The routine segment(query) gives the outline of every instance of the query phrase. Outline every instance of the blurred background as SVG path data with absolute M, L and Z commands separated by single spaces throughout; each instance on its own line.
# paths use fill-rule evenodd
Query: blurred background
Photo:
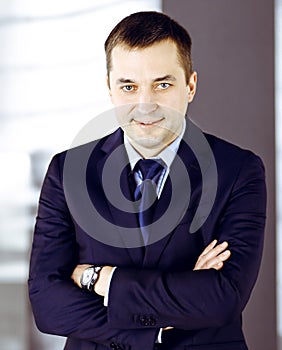
M 191 106 L 190 115 L 202 128 L 239 145 L 252 150 L 263 158 L 267 171 L 268 197 L 268 218 L 264 256 L 259 279 L 244 316 L 246 336 L 251 350 L 282 349 L 280 342 L 282 335 L 282 254 L 282 201 L 276 193 L 282 193 L 282 121 L 282 0 L 183 0 L 79 0 L 0 0 L 0 271 L 0 350 L 58 350 L 63 348 L 64 338 L 39 333 L 34 325 L 27 294 L 28 263 L 37 204 L 40 189 L 45 172 L 52 155 L 68 148 L 79 130 L 90 120 L 111 107 L 105 81 L 106 72 L 103 44 L 110 31 L 119 20 L 131 13 L 143 10 L 158 10 L 169 14 L 187 28 L 192 36 L 194 67 L 199 73 L 199 85 L 197 97 Z
M 128 14 L 143 9 L 153 9 L 160 10 L 160 1 L 82 0 L 0 0 L 0 165 L 0 308 L 0 350 L 24 350 L 63 349 L 64 339 L 40 334 L 34 327 L 27 297 L 26 283 L 28 272 L 28 261 L 37 203 L 41 184 L 48 164 L 52 155 L 68 148 L 78 131 L 92 118 L 111 107 L 106 87 L 106 74 L 103 44 L 107 36 L 116 23 Z

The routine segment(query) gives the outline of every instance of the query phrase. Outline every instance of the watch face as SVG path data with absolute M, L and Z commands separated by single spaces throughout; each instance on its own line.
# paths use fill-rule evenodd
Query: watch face
M 86 285 L 90 282 L 94 272 L 94 268 L 93 267 L 89 267 L 91 268 L 88 268 L 84 271 L 82 276 L 81 283 L 82 285 Z

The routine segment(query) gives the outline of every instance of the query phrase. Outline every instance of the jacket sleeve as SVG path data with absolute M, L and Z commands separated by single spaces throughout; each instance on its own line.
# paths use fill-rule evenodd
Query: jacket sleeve
M 211 236 L 221 241 L 228 241 L 231 252 L 231 256 L 225 264 L 223 269 L 218 271 L 214 269 L 193 271 L 171 272 L 164 272 L 153 270 L 117 269 L 112 279 L 109 296 L 109 321 L 113 327 L 118 325 L 127 329 L 139 327 L 140 329 L 144 328 L 172 326 L 177 328 L 189 330 L 210 327 L 221 327 L 238 317 L 246 305 L 258 274 L 262 253 L 265 219 L 266 194 L 263 164 L 259 158 L 249 152 L 231 187 L 230 193 L 218 216 L 218 223 Z M 118 300 L 128 300 L 122 307 L 121 312 Z
M 62 186 L 62 155 L 57 155 L 53 159 L 48 169 L 41 192 L 31 255 L 29 282 L 29 293 L 36 324 L 42 332 L 91 341 L 109 346 L 115 344 L 123 344 L 123 348 L 142 349 L 148 344 L 152 344 L 152 349 L 159 329 L 143 330 L 121 330 L 117 327 L 113 327 L 108 321 L 107 309 L 103 304 L 103 298 L 99 296 L 80 289 L 74 284 L 70 277 L 74 268 L 78 262 L 78 249 L 73 222 L 67 207 Z

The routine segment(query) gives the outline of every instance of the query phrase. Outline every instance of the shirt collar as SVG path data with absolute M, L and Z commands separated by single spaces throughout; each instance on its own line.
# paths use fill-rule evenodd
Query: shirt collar
M 153 159 L 157 159 L 155 158 L 161 159 L 166 165 L 169 169 L 174 159 L 179 148 L 180 143 L 183 137 L 186 127 L 186 121 L 184 118 L 182 131 L 180 135 L 167 147 L 157 155 L 153 157 L 150 158 Z M 143 159 L 142 157 L 134 148 L 130 143 L 128 138 L 124 132 L 124 143 L 125 147 L 129 160 L 131 168 L 132 171 L 137 162 L 141 159 Z

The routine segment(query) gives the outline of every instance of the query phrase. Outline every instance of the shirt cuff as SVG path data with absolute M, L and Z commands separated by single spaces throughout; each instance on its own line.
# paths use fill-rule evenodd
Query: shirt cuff
M 159 331 L 158 336 L 156 342 L 157 343 L 162 343 L 162 334 L 163 330 L 162 327 Z
M 108 278 L 106 290 L 104 298 L 104 306 L 106 306 L 107 308 L 108 304 L 109 294 L 110 285 L 113 274 L 117 267 L 114 267 L 111 272 Z

